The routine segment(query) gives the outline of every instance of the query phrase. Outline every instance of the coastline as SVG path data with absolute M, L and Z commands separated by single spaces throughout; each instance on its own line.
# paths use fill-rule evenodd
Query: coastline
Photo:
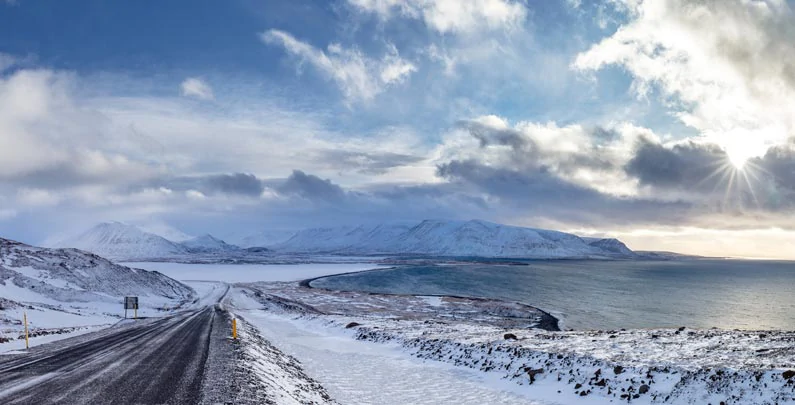
M 542 315 L 538 328 L 549 331 L 561 331 L 559 319 L 548 312 L 534 306 L 513 301 L 498 300 L 489 298 L 454 295 L 428 294 L 401 294 L 379 293 L 364 292 L 340 290 L 332 290 L 320 287 L 315 287 L 311 285 L 313 281 L 331 277 L 335 277 L 348 274 L 354 274 L 394 269 L 398 266 L 388 268 L 364 270 L 316 277 L 299 281 L 299 287 L 333 292 L 333 291 L 350 293 L 355 292 L 374 296 L 397 297 L 409 296 L 414 297 L 426 297 L 449 298 L 464 300 L 470 300 L 474 302 L 494 302 L 496 301 L 521 305 L 531 308 Z

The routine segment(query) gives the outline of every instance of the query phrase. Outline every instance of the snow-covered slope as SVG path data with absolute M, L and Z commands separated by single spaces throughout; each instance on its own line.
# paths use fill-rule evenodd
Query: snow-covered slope
M 101 256 L 116 260 L 128 260 L 170 257 L 189 253 L 187 248 L 157 235 L 145 232 L 134 226 L 117 222 L 98 224 L 84 233 L 72 238 L 56 243 L 54 247 L 79 249 L 91 252 Z
M 228 244 L 222 240 L 216 238 L 208 234 L 207 234 L 179 243 L 191 253 L 219 253 L 236 251 L 240 250 L 238 246 Z
M 479 220 L 457 221 L 426 220 L 416 224 L 383 224 L 372 226 L 317 228 L 301 231 L 287 241 L 271 248 L 285 252 L 355 254 L 411 254 L 449 256 L 498 257 L 511 258 L 628 257 L 634 257 L 633 252 L 616 239 L 614 243 L 603 242 L 590 244 L 576 235 L 555 231 L 509 226 Z
M 244 237 L 239 239 L 233 239 L 236 245 L 243 248 L 260 247 L 265 247 L 285 242 L 295 235 L 295 231 L 283 230 L 265 230 Z
M 627 247 L 624 243 L 617 239 L 613 238 L 581 238 L 584 240 L 591 246 L 597 247 L 621 255 L 632 256 L 636 254 Z
M 179 306 L 193 299 L 195 294 L 191 288 L 160 273 L 120 266 L 94 254 L 74 249 L 51 249 L 35 247 L 0 238 L 0 297 L 6 300 L 0 308 L 0 325 L 5 326 L 11 325 L 21 318 L 21 310 L 27 309 L 29 319 L 33 326 L 50 326 L 106 323 L 124 313 L 121 302 L 123 296 L 138 296 L 141 309 L 155 312 L 165 307 L 172 308 Z

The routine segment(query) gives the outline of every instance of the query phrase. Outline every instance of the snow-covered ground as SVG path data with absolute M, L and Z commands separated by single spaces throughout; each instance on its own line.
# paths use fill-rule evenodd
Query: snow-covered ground
M 236 314 L 258 328 L 261 335 L 280 350 L 298 359 L 308 374 L 324 386 L 333 399 L 342 404 L 370 404 L 383 403 L 406 404 L 433 404 L 450 403 L 479 405 L 484 404 L 538 404 L 551 402 L 535 402 L 522 393 L 519 386 L 501 380 L 496 376 L 486 374 L 440 362 L 425 362 L 408 355 L 398 345 L 382 344 L 357 340 L 340 330 L 319 325 L 309 320 L 297 319 L 288 315 L 262 311 L 259 302 L 253 301 L 238 290 L 229 301 Z
M 795 332 L 742 331 L 674 329 L 656 330 L 554 332 L 536 329 L 510 328 L 490 324 L 490 317 L 483 317 L 476 305 L 472 307 L 473 320 L 448 318 L 444 298 L 426 297 L 412 300 L 402 296 L 368 295 L 347 295 L 302 287 L 296 283 L 259 283 L 236 288 L 230 295 L 230 308 L 247 321 L 259 327 L 261 333 L 276 346 L 305 364 L 308 374 L 326 387 L 331 395 L 342 403 L 392 403 L 441 403 L 454 402 L 473 403 L 526 403 L 601 404 L 621 402 L 644 404 L 795 404 Z M 405 311 L 407 303 L 422 310 Z M 444 389 L 452 384 L 458 395 Z

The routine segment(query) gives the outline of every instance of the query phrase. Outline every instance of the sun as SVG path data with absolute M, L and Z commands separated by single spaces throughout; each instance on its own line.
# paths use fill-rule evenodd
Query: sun
M 726 164 L 731 166 L 736 170 L 740 171 L 749 169 L 749 160 L 752 166 L 756 158 L 764 156 L 772 144 L 779 143 L 781 139 L 786 139 L 787 137 L 780 134 L 785 133 L 774 128 L 751 130 L 738 128 L 733 130 L 727 131 L 715 136 L 712 141 L 719 145 L 726 154 L 727 160 Z
M 751 155 L 740 150 L 731 151 L 731 152 L 727 149 L 726 151 L 729 161 L 733 167 L 737 170 L 743 170 L 746 163 L 752 156 Z
M 751 159 L 764 153 L 765 145 L 751 140 L 745 140 L 741 142 L 736 141 L 725 144 L 723 148 L 727 156 L 729 163 L 737 170 L 742 170 L 746 167 L 746 163 Z

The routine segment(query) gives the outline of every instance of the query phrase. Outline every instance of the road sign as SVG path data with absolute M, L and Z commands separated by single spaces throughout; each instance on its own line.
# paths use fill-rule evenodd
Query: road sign
M 134 296 L 127 296 L 129 297 L 125 297 L 125 310 L 128 309 L 138 309 L 138 297 Z
M 125 313 L 125 318 L 127 318 L 127 310 L 129 309 L 133 309 L 134 311 L 134 318 L 138 319 L 137 318 L 138 301 L 138 297 L 136 296 L 127 296 L 124 301 Z

